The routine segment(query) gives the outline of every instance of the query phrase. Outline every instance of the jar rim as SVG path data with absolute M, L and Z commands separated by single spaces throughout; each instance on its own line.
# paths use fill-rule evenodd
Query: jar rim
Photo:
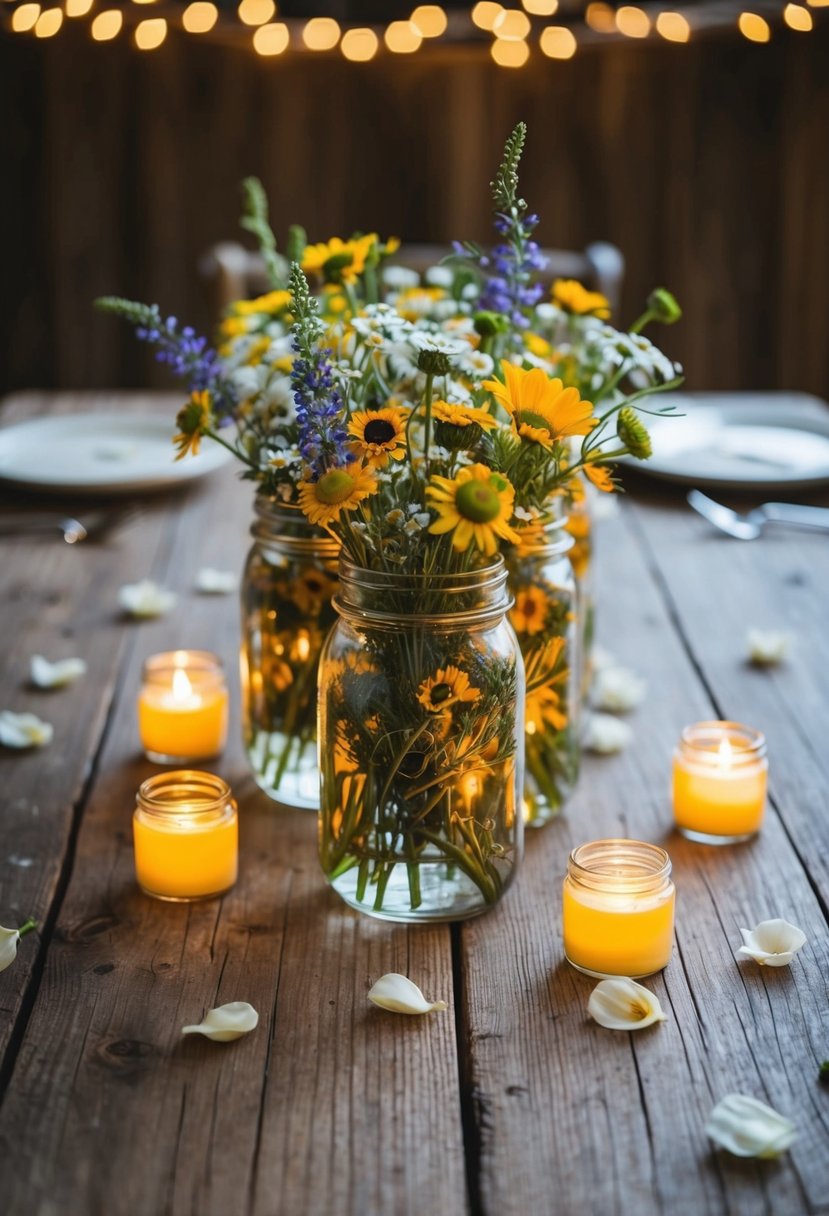
M 223 663 L 220 657 L 211 651 L 180 648 L 180 649 L 157 653 L 146 658 L 142 666 L 142 671 L 145 676 L 162 671 L 180 669 L 185 670 L 189 668 L 202 672 L 214 672 L 218 675 L 223 675 L 224 671 Z
M 136 804 L 143 811 L 170 819 L 195 821 L 200 817 L 223 810 L 229 805 L 235 810 L 236 805 L 229 785 L 217 775 L 202 771 L 186 769 L 156 774 L 143 782 L 140 786 L 136 796 Z
M 767 747 L 765 735 L 757 729 L 733 720 L 706 720 L 683 727 L 680 737 L 680 751 L 688 757 L 707 765 L 720 764 L 725 742 L 729 745 L 728 765 L 733 768 L 753 763 L 766 756 Z
M 673 864 L 665 849 L 647 842 L 624 838 L 610 838 L 605 840 L 587 842 L 573 849 L 569 855 L 568 875 L 577 882 L 592 889 L 630 894 L 652 892 L 668 885 Z
M 440 628 L 445 626 L 475 628 L 503 618 L 514 602 L 507 588 L 508 568 L 502 555 L 474 570 L 444 574 L 386 571 L 359 566 L 341 553 L 339 568 L 340 593 L 331 601 L 340 615 L 365 624 L 384 627 L 407 626 L 414 620 L 422 627 Z M 470 605 L 469 600 L 473 593 L 478 602 Z M 387 602 L 380 604 L 383 596 L 387 596 Z

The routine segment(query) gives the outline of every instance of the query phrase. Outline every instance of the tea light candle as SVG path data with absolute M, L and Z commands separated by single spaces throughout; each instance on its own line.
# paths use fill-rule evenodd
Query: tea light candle
M 657 846 L 635 840 L 612 839 L 584 844 L 571 852 L 563 892 L 563 934 L 566 959 L 579 970 L 597 978 L 623 976 L 636 979 L 663 970 L 670 958 L 673 940 L 675 889 L 670 877 L 672 863 L 667 853 Z
M 219 755 L 226 744 L 228 724 L 228 694 L 220 660 L 208 651 L 178 650 L 152 656 L 144 665 L 138 701 L 139 733 L 147 758 L 156 763 L 179 763 L 205 759 Z
M 238 818 L 236 804 L 226 783 L 212 774 L 189 770 L 157 774 L 142 784 L 137 795 L 133 823 L 136 876 L 139 885 L 146 894 L 166 901 L 187 902 L 219 896 L 233 886 L 237 877 L 238 855 Z
M 683 730 L 673 761 L 673 805 L 676 824 L 680 831 L 690 839 L 711 844 L 726 844 L 748 839 L 760 830 L 765 806 L 768 768 L 765 739 L 761 732 L 735 722 L 700 722 Z

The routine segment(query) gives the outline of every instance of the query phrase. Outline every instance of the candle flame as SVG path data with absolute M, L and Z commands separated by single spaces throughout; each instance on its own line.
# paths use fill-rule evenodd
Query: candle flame
M 173 699 L 179 702 L 183 702 L 187 700 L 191 697 L 193 692 L 192 685 L 185 671 L 181 668 L 176 668 L 173 674 L 172 687 Z
M 719 767 L 722 769 L 729 769 L 732 763 L 733 749 L 729 739 L 726 735 L 722 740 L 717 751 Z

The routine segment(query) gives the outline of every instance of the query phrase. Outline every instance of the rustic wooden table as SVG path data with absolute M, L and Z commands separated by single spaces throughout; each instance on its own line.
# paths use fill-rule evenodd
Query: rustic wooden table
M 2 538 L 2 707 L 34 711 L 55 725 L 54 743 L 39 751 L 0 754 L 0 924 L 16 925 L 32 914 L 41 928 L 21 941 L 17 962 L 0 974 L 0 1206 L 8 1216 L 396 1216 L 400 1214 L 652 1214 L 829 1212 L 829 1089 L 818 1082 L 818 1064 L 829 1055 L 829 742 L 829 544 L 824 536 L 780 530 L 751 545 L 717 536 L 674 495 L 629 497 L 599 531 L 600 637 L 605 646 L 648 679 L 648 699 L 632 717 L 634 742 L 615 758 L 587 758 L 579 790 L 561 820 L 529 838 L 521 878 L 498 909 L 455 927 L 395 927 L 352 913 L 326 888 L 316 862 L 314 816 L 277 810 L 252 786 L 238 742 L 238 702 L 232 743 L 217 769 L 235 788 L 241 807 L 241 881 L 225 899 L 188 906 L 164 905 L 140 894 L 134 880 L 130 822 L 136 788 L 155 769 L 138 754 L 135 700 L 142 659 L 158 650 L 187 645 L 218 650 L 233 673 L 238 634 L 236 597 L 197 596 L 194 575 L 204 565 L 241 569 L 252 494 L 229 467 L 189 490 L 144 500 L 144 513 L 103 543 L 66 546 L 60 539 Z M 659 1027 L 632 1035 L 603 1031 L 585 1013 L 592 982 L 563 963 L 559 888 L 570 848 L 599 836 L 632 836 L 668 844 L 678 890 L 676 950 L 667 971 L 649 981 L 670 1018 Z M 671 751 L 683 724 L 708 717 L 734 717 L 764 729 L 770 742 L 771 804 L 761 837 L 747 845 L 718 850 L 688 843 L 672 833 L 667 784 Z M 799 1139 L 779 1162 L 742 1161 L 712 1149 L 702 1130 L 713 1103 L 732 1090 L 756 1096 L 794 1119 Z M 771 970 L 735 960 L 740 927 L 779 915 L 804 928 L 809 942 L 790 968 Z M 446 1013 L 411 1020 L 379 1011 L 365 1000 L 370 984 L 388 970 L 405 972 L 451 1007 Z M 260 1010 L 259 1030 L 230 1046 L 180 1038 L 180 1028 L 213 1006 L 241 998 Z M 177 609 L 159 621 L 133 624 L 118 613 L 118 587 L 148 576 L 180 592 Z M 746 628 L 751 625 L 790 629 L 797 640 L 784 666 L 761 672 L 744 663 Z M 29 657 L 84 656 L 89 673 L 69 689 L 38 693 L 27 684 Z M 40 412 L 112 406 L 112 394 L 27 395 L 6 400 L 0 422 Z M 3 519 L 20 509 L 20 497 L 7 490 L 0 500 Z M 122 409 L 147 409 L 147 396 L 123 395 Z

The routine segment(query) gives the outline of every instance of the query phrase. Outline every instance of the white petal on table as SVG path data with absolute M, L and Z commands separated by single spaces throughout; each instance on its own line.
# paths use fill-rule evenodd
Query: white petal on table
M 15 961 L 17 952 L 17 947 L 20 935 L 18 929 L 8 929 L 0 926 L 0 973 L 8 967 Z
M 86 673 L 87 667 L 85 661 L 79 658 L 72 658 L 51 662 L 41 655 L 34 655 L 31 659 L 31 682 L 41 688 L 51 688 L 67 686 Z
M 224 571 L 208 567 L 199 570 L 196 577 L 196 589 L 203 594 L 227 594 L 235 592 L 239 585 L 239 578 L 234 572 Z
M 137 583 L 122 586 L 119 591 L 119 603 L 125 611 L 136 617 L 143 618 L 151 618 L 164 615 L 175 606 L 177 599 L 176 594 L 151 580 L 143 580 Z
M 608 1029 L 629 1031 L 646 1028 L 657 1022 L 667 1020 L 657 997 L 648 989 L 629 978 L 619 977 L 601 981 L 592 992 L 588 1002 L 588 1012 L 601 1026 Z
M 32 713 L 16 713 L 12 711 L 1 711 L 0 716 L 0 744 L 10 748 L 21 749 L 44 746 L 52 742 L 55 730 L 51 724 L 42 720 Z
M 776 918 L 758 923 L 752 930 L 740 929 L 744 944 L 738 950 L 738 954 L 751 958 L 761 966 L 780 967 L 790 964 L 794 956 L 806 943 L 807 939 L 802 930 L 783 919 Z
M 783 631 L 763 630 L 752 628 L 747 633 L 746 639 L 749 661 L 756 666 L 775 666 L 782 662 L 788 652 L 791 641 L 791 635 Z
M 432 1012 L 441 1012 L 447 1009 L 446 1001 L 430 1002 L 425 998 L 420 988 L 405 976 L 398 973 L 388 973 L 379 979 L 368 992 L 368 999 L 384 1010 L 410 1015 L 417 1015 Z
M 587 715 L 582 743 L 584 749 L 601 754 L 612 754 L 623 750 L 632 741 L 633 733 L 628 724 L 609 714 L 593 712 Z
M 774 1158 L 790 1147 L 796 1137 L 796 1130 L 793 1123 L 770 1107 L 752 1097 L 739 1094 L 729 1094 L 714 1107 L 705 1126 L 705 1133 L 719 1145 L 735 1155 L 742 1157 Z
M 200 1024 L 182 1027 L 182 1035 L 200 1034 L 214 1041 L 224 1042 L 236 1040 L 256 1028 L 259 1019 L 257 1011 L 247 1002 L 233 1002 L 211 1009 Z
M 590 703 L 596 709 L 613 713 L 624 713 L 636 708 L 644 698 L 647 686 L 645 681 L 633 671 L 627 668 L 615 666 L 607 666 L 596 670 L 590 692 Z

